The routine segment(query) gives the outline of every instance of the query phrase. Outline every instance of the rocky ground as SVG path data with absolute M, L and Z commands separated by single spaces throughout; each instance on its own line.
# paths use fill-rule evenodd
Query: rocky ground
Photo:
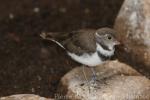
M 149 94 L 150 90 L 150 80 L 143 76 L 135 70 L 129 66 L 123 63 L 121 63 L 118 61 L 110 61 L 96 67 L 97 81 L 98 82 L 94 83 L 91 81 L 92 73 L 90 69 L 89 68 L 85 68 L 86 75 L 88 82 L 86 80 L 84 76 L 82 67 L 79 67 L 75 68 L 64 76 L 61 80 L 61 82 L 59 86 L 57 95 L 55 95 L 56 100 L 57 99 L 61 99 L 66 100 L 66 99 L 73 100 L 149 100 L 150 96 Z M 64 95 L 64 99 L 63 97 Z

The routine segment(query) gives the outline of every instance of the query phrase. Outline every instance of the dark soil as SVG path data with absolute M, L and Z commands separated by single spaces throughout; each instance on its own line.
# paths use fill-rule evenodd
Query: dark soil
M 74 67 L 78 65 L 78 64 L 71 60 L 62 49 L 53 43 L 49 43 L 40 39 L 39 34 L 44 31 L 46 32 L 53 31 L 70 31 L 82 28 L 97 28 L 105 26 L 112 27 L 123 0 L 1 0 L 0 3 L 0 64 L 0 96 L 4 96 L 13 94 L 28 93 L 32 93 L 47 97 L 53 97 L 60 79 L 63 75 Z

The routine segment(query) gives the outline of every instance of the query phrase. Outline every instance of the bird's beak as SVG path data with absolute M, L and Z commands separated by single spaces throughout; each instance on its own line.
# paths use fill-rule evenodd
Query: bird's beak
M 116 45 L 120 45 L 120 42 L 116 40 L 114 43 Z

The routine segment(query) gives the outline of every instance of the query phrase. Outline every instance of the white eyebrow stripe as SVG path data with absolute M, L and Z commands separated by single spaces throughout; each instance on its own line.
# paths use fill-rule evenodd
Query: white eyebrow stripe
M 96 31 L 96 35 L 99 37 L 102 37 L 97 33 Z

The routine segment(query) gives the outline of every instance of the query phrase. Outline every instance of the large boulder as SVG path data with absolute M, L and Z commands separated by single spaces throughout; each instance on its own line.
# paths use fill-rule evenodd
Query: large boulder
M 3 97 L 1 97 L 0 100 L 54 100 L 52 99 L 48 98 L 50 99 L 42 97 L 41 97 L 37 95 L 31 94 L 18 94 L 9 96 Z
M 118 38 L 119 38 L 123 45 L 118 52 L 120 52 L 118 57 L 120 57 L 120 59 L 125 61 L 133 65 L 135 65 L 144 69 L 144 68 L 150 70 L 150 0 L 125 0 L 119 13 L 115 22 L 114 28 L 116 29 Z
M 84 70 L 86 74 L 86 76 L 89 81 L 88 83 L 86 80 L 85 80 L 82 67 L 78 67 L 74 69 L 65 75 L 61 80 L 61 82 L 58 89 L 58 93 L 55 94 L 55 98 L 57 99 L 61 99 L 78 100 L 149 100 L 150 96 L 149 94 L 150 92 L 150 80 L 146 78 L 136 71 L 129 66 L 123 63 L 121 63 L 117 61 L 113 61 L 102 64 L 96 67 L 97 76 L 99 81 L 98 80 L 95 84 L 94 82 L 90 81 L 92 74 L 92 73 L 89 68 L 85 68 Z

